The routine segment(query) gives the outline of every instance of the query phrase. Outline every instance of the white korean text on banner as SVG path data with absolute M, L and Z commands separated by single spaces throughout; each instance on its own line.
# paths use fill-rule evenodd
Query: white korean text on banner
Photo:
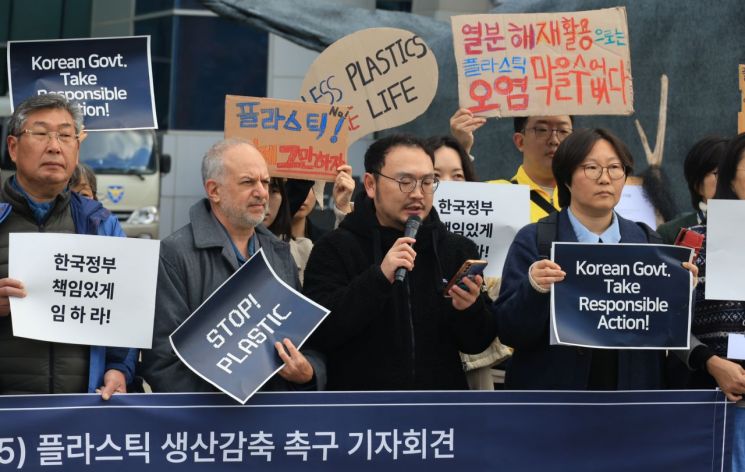
M 104 403 L 95 395 L 37 395 L 0 397 L 0 421 L 6 434 L 0 436 L 1 463 L 9 470 L 76 472 L 90 470 L 178 472 L 267 471 L 445 472 L 495 470 L 495 460 L 505 471 L 585 471 L 622 472 L 635 471 L 726 472 L 730 471 L 734 407 L 719 390 L 595 391 L 393 392 L 323 392 L 259 393 L 246 405 L 239 405 L 220 394 L 154 394 L 116 395 Z M 567 447 L 582 447 L 582 453 L 567 453 Z

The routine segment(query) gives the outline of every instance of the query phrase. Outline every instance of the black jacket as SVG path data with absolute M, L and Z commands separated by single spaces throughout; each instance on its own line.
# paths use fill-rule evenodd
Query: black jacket
M 417 253 L 414 270 L 408 274 L 404 283 L 391 284 L 382 273 L 379 264 L 396 239 L 402 236 L 402 232 L 378 225 L 373 202 L 362 193 L 357 199 L 354 211 L 345 218 L 338 229 L 325 236 L 314 246 L 306 269 L 304 287 L 305 294 L 332 311 L 309 341 L 309 345 L 327 355 L 328 389 L 338 390 L 466 389 L 467 385 L 458 352 L 477 353 L 483 351 L 496 336 L 496 324 L 482 297 L 467 310 L 459 312 L 452 307 L 451 300 L 443 297 L 444 285 L 466 259 L 478 259 L 478 252 L 474 243 L 464 237 L 448 232 L 433 209 L 420 228 L 414 248 Z
M 530 265 L 539 259 L 537 231 L 538 222 L 523 227 L 516 236 L 508 252 L 503 271 L 502 283 L 499 297 L 493 305 L 499 325 L 500 340 L 514 349 L 510 367 L 507 371 L 505 386 L 509 389 L 520 390 L 591 390 L 590 381 L 594 374 L 611 375 L 607 372 L 593 371 L 593 357 L 611 353 L 617 356 L 613 389 L 624 390 L 636 390 L 659 389 L 664 387 L 663 369 L 664 351 L 639 349 L 613 350 L 590 349 L 570 346 L 549 345 L 550 293 L 539 293 L 531 287 L 527 276 Z M 649 235 L 636 223 L 618 216 L 622 243 L 649 243 Z M 558 216 L 556 241 L 567 242 L 578 242 L 565 208 Z

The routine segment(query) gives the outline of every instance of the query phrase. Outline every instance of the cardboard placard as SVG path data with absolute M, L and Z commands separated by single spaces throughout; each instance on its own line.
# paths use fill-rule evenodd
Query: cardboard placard
M 410 122 L 426 111 L 435 96 L 438 80 L 438 67 L 433 52 L 419 36 L 406 30 L 391 28 L 372 28 L 359 31 L 342 38 L 332 44 L 313 62 L 304 79 L 300 95 L 304 101 L 350 106 L 349 144 L 374 131 L 387 129 Z
M 457 70 L 460 106 L 469 109 L 476 115 L 488 117 L 560 115 L 630 115 L 633 111 L 633 95 L 627 19 L 624 7 L 588 11 L 551 13 L 465 15 L 451 17 L 451 21 Z
M 349 113 L 348 108 L 337 105 L 330 105 L 264 98 L 227 95 L 225 106 L 225 138 L 243 138 L 252 142 L 265 158 L 271 176 L 316 180 L 334 181 L 337 174 L 336 168 L 347 163 L 347 140 L 348 132 L 346 124 Z

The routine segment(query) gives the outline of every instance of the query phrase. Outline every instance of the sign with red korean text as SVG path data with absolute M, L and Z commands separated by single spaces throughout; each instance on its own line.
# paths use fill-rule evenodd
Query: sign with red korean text
M 438 66 L 434 54 L 421 37 L 407 30 L 392 28 L 370 28 L 355 32 L 336 41 L 323 51 L 313 63 L 305 76 L 300 93 L 301 99 L 310 102 L 348 105 L 350 109 L 349 123 L 349 144 L 375 131 L 387 129 L 410 122 L 426 111 L 434 98 L 438 82 Z
M 265 158 L 271 176 L 314 180 L 322 180 L 333 181 L 337 175 L 336 169 L 347 162 L 347 122 L 349 111 L 347 107 L 336 105 L 319 104 L 264 98 L 227 95 L 225 107 L 225 138 L 244 138 L 253 143 Z
M 552 115 L 630 115 L 633 111 L 633 94 L 626 9 L 621 7 L 607 9 L 563 13 L 495 14 L 452 16 L 451 20 L 457 69 L 460 106 L 469 109 L 476 115 L 490 117 Z

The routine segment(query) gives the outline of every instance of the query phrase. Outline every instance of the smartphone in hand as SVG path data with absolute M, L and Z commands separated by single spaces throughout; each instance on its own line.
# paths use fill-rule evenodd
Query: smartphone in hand
M 483 276 L 483 272 L 488 263 L 487 261 L 470 259 L 465 261 L 461 267 L 451 279 L 445 288 L 443 293 L 443 297 L 450 298 L 448 293 L 453 285 L 457 285 L 467 291 L 467 287 L 462 282 L 463 277 L 467 277 L 473 280 L 477 274 Z

